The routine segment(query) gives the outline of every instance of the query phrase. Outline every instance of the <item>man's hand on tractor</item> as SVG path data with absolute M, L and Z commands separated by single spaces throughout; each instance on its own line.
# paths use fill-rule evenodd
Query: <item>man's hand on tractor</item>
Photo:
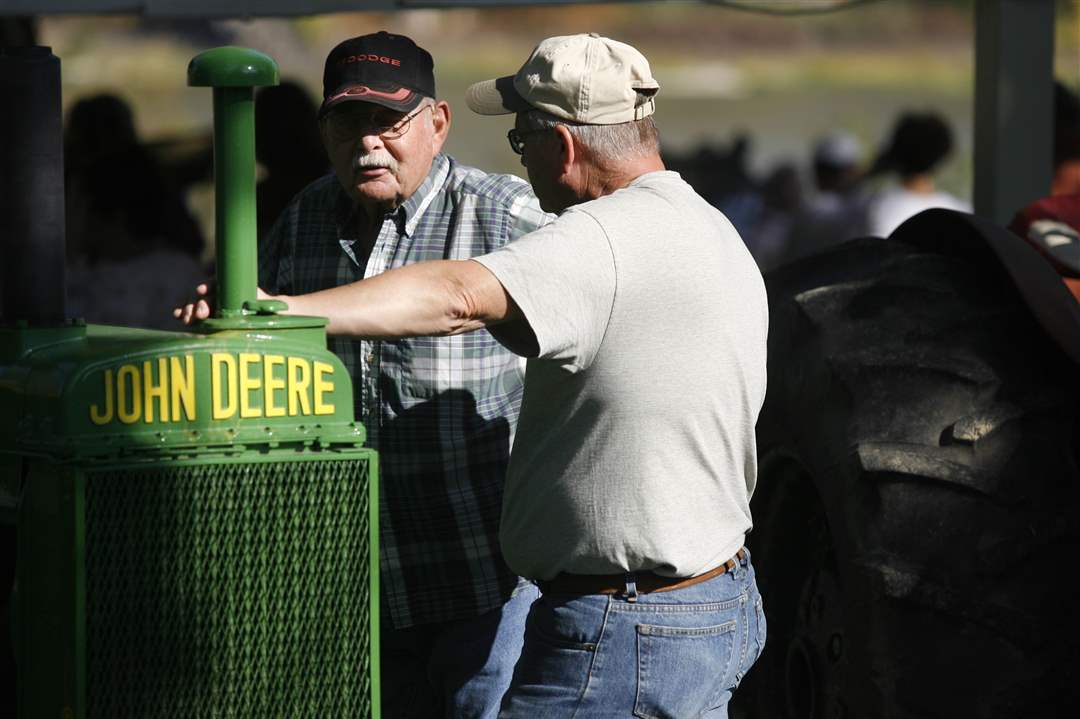
M 196 298 L 182 307 L 175 307 L 172 315 L 186 325 L 190 325 L 197 321 L 208 319 L 212 312 L 212 303 L 214 299 L 214 288 L 212 280 L 198 285 L 195 287 Z M 274 297 L 264 292 L 261 288 L 257 288 L 257 299 L 263 300 L 268 299 L 274 299 Z
M 172 315 L 186 325 L 190 325 L 197 320 L 204 320 L 210 317 L 212 309 L 211 304 L 213 299 L 210 281 L 198 285 L 195 289 L 197 298 L 181 307 L 174 308 Z

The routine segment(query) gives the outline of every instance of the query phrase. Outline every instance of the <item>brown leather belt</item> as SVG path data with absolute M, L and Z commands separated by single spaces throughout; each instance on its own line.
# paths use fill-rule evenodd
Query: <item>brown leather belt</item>
M 661 576 L 649 571 L 640 571 L 623 574 L 589 575 L 581 574 L 560 574 L 550 580 L 536 582 L 542 593 L 550 594 L 590 595 L 595 594 L 619 594 L 625 592 L 629 578 L 634 581 L 637 593 L 641 594 L 671 591 L 691 586 L 708 580 L 733 570 L 746 556 L 745 549 L 740 549 L 735 556 L 712 570 L 696 576 L 687 578 Z

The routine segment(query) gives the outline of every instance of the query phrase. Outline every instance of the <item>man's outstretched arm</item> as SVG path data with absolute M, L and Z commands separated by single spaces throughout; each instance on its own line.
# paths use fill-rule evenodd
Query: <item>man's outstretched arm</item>
M 460 334 L 490 326 L 522 319 L 520 311 L 493 273 L 481 264 L 470 260 L 441 260 L 407 265 L 358 282 L 304 295 L 268 295 L 260 291 L 260 298 L 279 299 L 288 303 L 287 314 L 321 316 L 329 318 L 328 334 L 380 339 L 416 336 Z M 201 299 L 173 312 L 186 324 L 210 316 L 210 308 L 206 300 Z M 206 287 L 201 285 L 197 292 L 205 296 Z
M 414 336 L 458 334 L 513 320 L 520 316 L 518 309 L 496 277 L 485 266 L 470 260 L 441 260 L 407 265 L 361 281 L 305 295 L 273 297 L 289 304 L 289 313 L 329 318 L 328 334 L 381 339 Z

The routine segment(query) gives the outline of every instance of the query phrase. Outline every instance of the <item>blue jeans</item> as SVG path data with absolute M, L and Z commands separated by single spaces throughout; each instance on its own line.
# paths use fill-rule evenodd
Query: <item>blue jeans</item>
M 501 698 L 509 685 L 514 665 L 521 652 L 526 616 L 539 591 L 530 585 L 518 592 L 500 608 L 469 619 L 397 629 L 384 625 L 380 628 L 382 718 L 394 719 L 493 719 L 497 714 Z
M 730 696 L 763 649 L 767 629 L 749 553 L 735 570 L 683 589 L 634 596 L 632 586 L 619 595 L 563 595 L 547 593 L 534 603 L 527 620 L 524 646 L 499 715 L 500 719 L 554 719 L 618 717 L 689 719 L 695 717 L 726 718 Z

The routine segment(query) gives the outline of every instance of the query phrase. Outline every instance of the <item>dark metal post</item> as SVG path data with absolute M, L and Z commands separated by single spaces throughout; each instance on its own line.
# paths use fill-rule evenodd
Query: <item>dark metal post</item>
M 0 115 L 0 250 L 2 262 L 0 315 L 8 322 L 24 320 L 35 326 L 61 325 L 65 319 L 65 223 L 60 61 L 47 46 L 0 49 L 0 91 L 4 98 L 4 108 Z
M 1052 176 L 1053 90 L 1054 0 L 980 0 L 975 4 L 976 22 L 976 61 L 974 197 L 975 213 L 1006 225 L 1017 211 L 1035 199 L 1048 195 Z

